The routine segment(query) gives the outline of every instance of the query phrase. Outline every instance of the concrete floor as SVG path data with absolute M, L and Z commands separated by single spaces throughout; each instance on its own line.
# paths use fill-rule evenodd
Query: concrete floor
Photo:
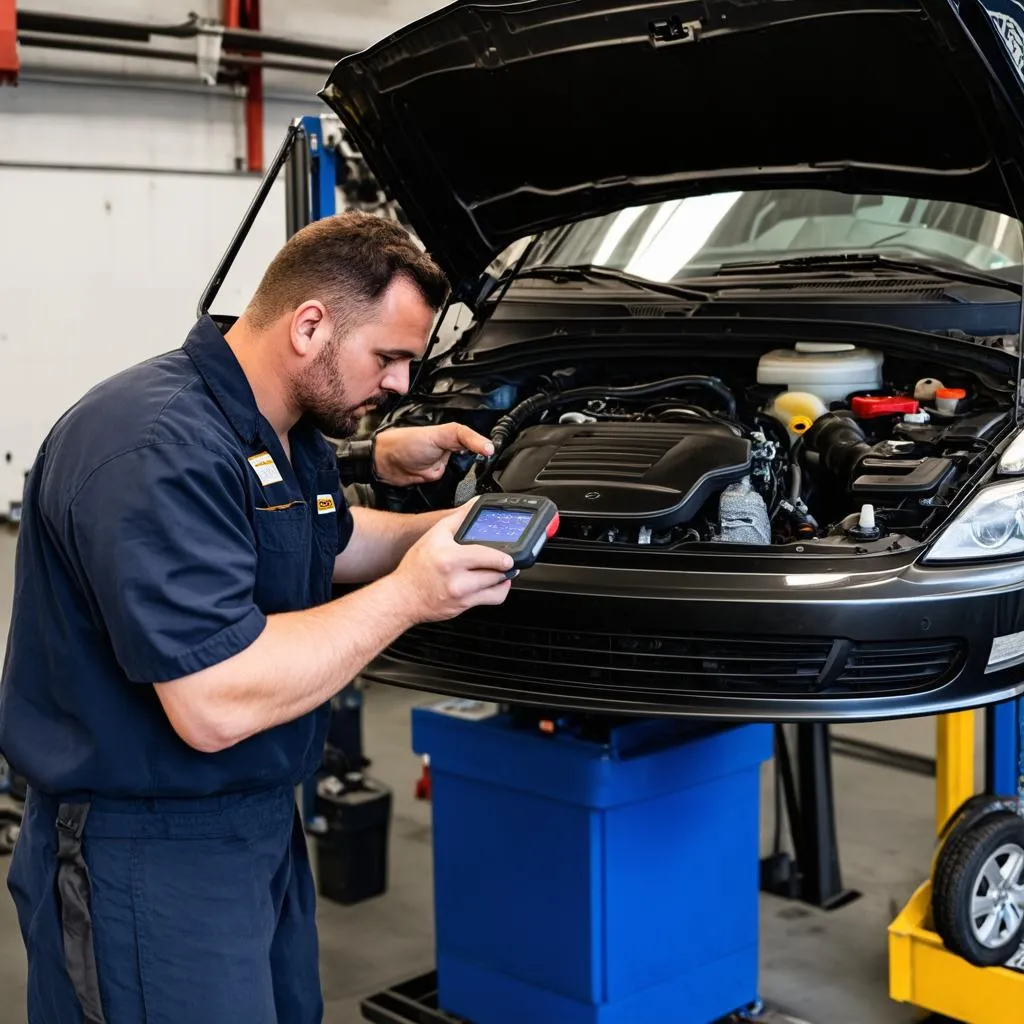
M 813 1024 L 909 1024 L 919 1018 L 913 1008 L 892 1004 L 887 997 L 886 926 L 924 876 L 933 847 L 934 786 L 930 779 L 839 757 L 834 762 L 843 882 L 864 894 L 860 900 L 831 914 L 770 897 L 762 897 L 762 986 L 764 998 Z M 359 1006 L 362 996 L 430 969 L 433 965 L 431 879 L 430 807 L 412 797 L 420 762 L 410 751 L 409 724 L 411 706 L 430 700 L 426 695 L 375 687 L 366 694 L 365 740 L 372 773 L 394 789 L 389 892 L 380 898 L 349 909 L 325 901 L 319 908 L 323 986 L 327 1005 L 325 1024 L 360 1024 Z M 0 888 L 0 1024 L 24 1022 L 24 955 L 7 889 Z M 929 755 L 933 752 L 934 724 L 927 719 L 848 729 L 860 736 Z M 15 533 L 0 529 L 0 646 L 5 640 L 10 608 Z M 766 771 L 763 837 L 766 848 L 771 839 L 770 777 Z M 7 862 L 0 858 L 0 882 Z

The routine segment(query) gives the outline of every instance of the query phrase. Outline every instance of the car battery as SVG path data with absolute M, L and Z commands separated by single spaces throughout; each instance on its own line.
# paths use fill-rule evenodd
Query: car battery
M 316 861 L 319 894 L 323 897 L 350 906 L 386 892 L 388 876 L 389 833 L 393 793 L 385 785 L 357 771 L 342 777 L 327 775 L 318 780 L 316 791 L 316 813 L 323 823 L 323 830 L 316 838 Z

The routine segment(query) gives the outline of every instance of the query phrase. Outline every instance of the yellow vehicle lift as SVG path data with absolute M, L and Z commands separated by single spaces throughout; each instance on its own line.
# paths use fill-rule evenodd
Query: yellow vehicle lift
M 975 781 L 975 711 L 941 716 L 937 728 L 936 814 L 938 841 L 929 879 L 920 886 L 888 929 L 890 998 L 965 1024 L 1024 1024 L 1024 970 L 1004 965 L 1016 962 L 1024 921 L 1024 823 L 1020 812 L 1022 703 L 1017 699 L 985 710 L 986 780 L 983 793 L 977 791 Z

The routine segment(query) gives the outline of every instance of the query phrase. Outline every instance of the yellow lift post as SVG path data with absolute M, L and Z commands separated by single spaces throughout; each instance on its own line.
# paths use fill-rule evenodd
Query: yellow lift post
M 920 886 L 888 929 L 890 998 L 968 1024 L 1024 1024 L 1024 973 L 1005 967 L 977 967 L 947 949 L 932 923 L 932 876 Z M 959 810 L 977 791 L 975 781 L 975 713 L 970 711 L 939 717 L 937 733 L 936 819 L 940 837 Z M 986 712 L 986 752 L 990 766 L 987 788 L 1012 800 L 1017 798 L 1019 751 L 1018 705 L 1016 701 Z

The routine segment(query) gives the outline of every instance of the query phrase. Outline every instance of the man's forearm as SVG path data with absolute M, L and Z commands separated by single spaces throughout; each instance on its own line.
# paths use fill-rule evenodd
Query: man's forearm
M 336 559 L 333 577 L 335 583 L 362 583 L 380 578 L 393 570 L 411 546 L 431 527 L 441 519 L 451 514 L 451 509 L 419 514 L 401 514 L 356 506 L 351 509 L 354 522 L 353 536 L 345 549 Z
M 416 616 L 401 583 L 396 577 L 388 577 L 344 597 L 313 609 L 269 616 L 263 633 L 247 648 L 225 662 L 175 681 L 155 686 L 173 728 L 189 744 L 208 753 L 224 749 L 262 731 L 297 718 L 323 704 L 359 674 L 376 655 L 416 622 Z

